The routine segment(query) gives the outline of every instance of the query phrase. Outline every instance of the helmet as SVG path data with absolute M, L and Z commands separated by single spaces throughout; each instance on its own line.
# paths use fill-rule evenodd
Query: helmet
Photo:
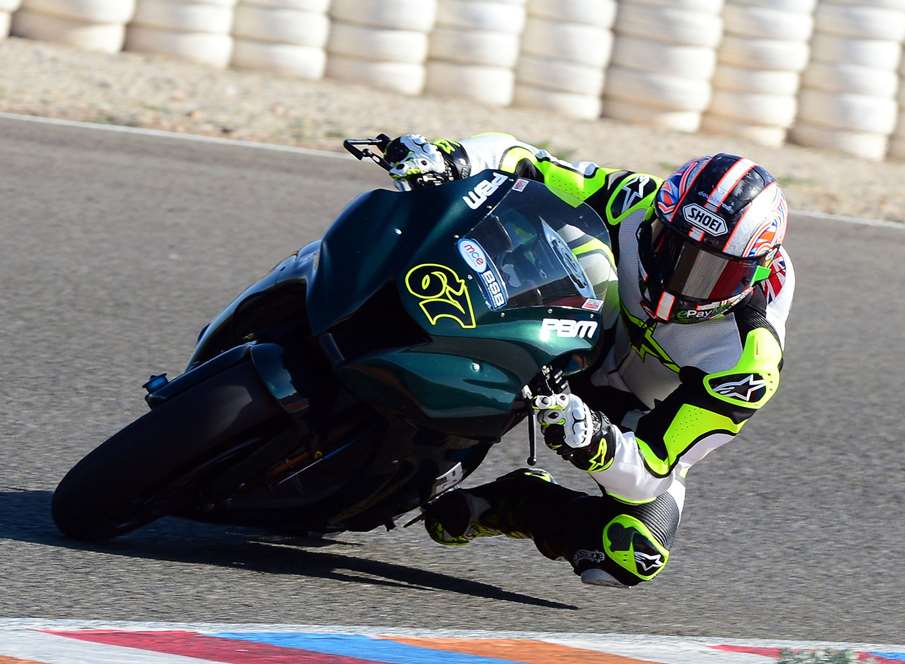
M 721 153 L 691 160 L 673 173 L 661 186 L 656 196 L 654 220 L 641 224 L 638 234 L 640 283 L 644 310 L 654 319 L 667 322 L 690 323 L 707 320 L 723 314 L 747 297 L 757 284 L 770 276 L 772 262 L 783 240 L 787 225 L 787 205 L 778 183 L 764 168 L 747 159 L 734 155 Z

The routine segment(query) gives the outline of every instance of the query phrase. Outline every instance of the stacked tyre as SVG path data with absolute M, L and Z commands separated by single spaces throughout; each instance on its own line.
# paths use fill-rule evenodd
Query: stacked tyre
M 899 72 L 900 76 L 898 95 L 898 119 L 896 129 L 891 142 L 889 152 L 889 157 L 894 159 L 905 160 L 905 57 L 903 57 L 901 63 Z
M 318 79 L 323 76 L 326 62 L 325 47 L 329 30 L 329 20 L 326 14 L 330 0 L 240 0 L 236 10 L 233 34 L 235 39 L 232 64 L 236 68 L 264 70 L 306 79 Z
M 10 32 L 12 13 L 16 11 L 20 6 L 22 0 L 0 0 L 0 39 L 6 38 Z
M 332 0 L 330 12 L 332 19 L 327 47 L 327 60 L 326 71 L 328 77 L 412 95 L 420 94 L 424 87 L 428 37 L 436 16 L 436 0 Z
M 231 31 L 236 0 L 137 0 L 136 15 L 127 32 L 126 50 L 145 53 L 163 54 L 177 58 L 218 67 L 226 67 L 230 61 L 233 45 Z
M 516 68 L 514 105 L 547 109 L 568 116 L 591 119 L 599 117 L 601 108 L 600 96 L 603 90 L 604 74 L 611 53 L 612 39 L 611 27 L 616 14 L 616 0 L 528 0 L 528 15 L 522 39 L 521 55 Z
M 620 0 L 614 27 L 615 37 L 610 67 L 607 72 L 603 100 L 603 115 L 627 122 L 692 133 L 699 129 L 702 112 L 708 107 L 711 97 L 711 81 L 716 61 L 715 49 L 720 41 L 722 30 L 720 11 L 724 0 Z
M 867 159 L 880 160 L 885 157 L 890 136 L 896 124 L 898 79 L 897 72 L 901 54 L 901 42 L 905 36 L 905 0 L 867 0 L 855 1 L 822 0 L 816 10 L 815 33 L 811 43 L 811 60 L 803 75 L 797 119 L 789 138 L 798 144 L 844 152 Z
M 39 40 L 64 44 L 85 49 L 111 53 L 119 52 L 123 46 L 126 24 L 132 17 L 135 10 L 135 0 L 23 0 L 21 7 L 13 16 L 12 31 L 13 35 Z M 0 0 L 0 11 L 7 12 L 9 7 L 15 8 L 18 3 Z
M 438 0 L 437 23 L 430 40 L 430 56 L 427 66 L 427 91 L 431 94 L 466 98 L 494 106 L 507 106 L 512 102 L 515 77 L 514 68 L 519 56 L 520 36 L 525 24 L 525 0 Z
M 718 51 L 718 62 L 713 81 L 713 98 L 702 125 L 703 131 L 738 136 L 770 146 L 781 146 L 785 141 L 788 130 L 795 121 L 800 75 L 808 61 L 810 39 L 813 27 L 813 11 L 817 0 L 728 0 L 723 12 L 724 36 Z

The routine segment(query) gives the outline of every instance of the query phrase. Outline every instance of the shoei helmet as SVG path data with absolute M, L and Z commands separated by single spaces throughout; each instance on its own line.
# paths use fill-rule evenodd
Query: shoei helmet
M 654 219 L 639 228 L 640 282 L 644 309 L 655 319 L 668 322 L 689 323 L 707 320 L 725 313 L 751 293 L 755 285 L 769 277 L 772 263 L 783 240 L 787 225 L 787 205 L 778 183 L 764 168 L 747 159 L 734 155 L 722 153 L 691 160 L 676 171 L 663 183 L 657 194 Z

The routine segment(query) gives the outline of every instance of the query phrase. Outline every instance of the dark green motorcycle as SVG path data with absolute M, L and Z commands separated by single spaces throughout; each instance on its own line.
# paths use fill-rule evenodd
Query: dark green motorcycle
M 602 350 L 602 322 L 619 303 L 600 300 L 558 230 L 567 225 L 603 238 L 603 222 L 587 205 L 568 205 L 541 184 L 500 172 L 485 171 L 466 180 L 408 192 L 376 190 L 354 199 L 324 236 L 278 264 L 269 274 L 246 290 L 203 330 L 185 372 L 171 381 L 155 375 L 145 384 L 150 411 L 102 444 L 67 473 L 53 496 L 53 516 L 62 533 L 80 540 L 100 540 L 121 535 L 164 515 L 297 532 L 366 531 L 386 524 L 456 486 L 482 462 L 490 447 L 530 413 L 531 388 L 555 373 L 570 375 L 587 367 Z M 352 147 L 357 156 L 381 157 Z

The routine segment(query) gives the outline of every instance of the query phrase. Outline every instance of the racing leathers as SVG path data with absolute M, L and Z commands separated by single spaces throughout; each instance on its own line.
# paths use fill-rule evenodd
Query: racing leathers
M 584 162 L 573 164 L 558 160 L 549 153 L 504 134 L 485 134 L 459 141 L 435 141 L 457 177 L 468 177 L 486 169 L 498 169 L 543 182 L 566 202 L 584 201 L 600 215 L 608 229 L 610 249 L 595 238 L 577 235 L 565 238 L 593 281 L 594 259 L 611 261 L 616 266 L 621 312 L 601 337 L 609 349 L 594 367 L 570 381 L 571 390 L 605 421 L 608 426 L 594 461 L 585 467 L 602 489 L 603 496 L 591 496 L 556 485 L 547 472 L 519 470 L 483 486 L 454 493 L 437 503 L 427 529 L 437 541 L 459 543 L 484 534 L 530 535 L 544 556 L 568 560 L 586 584 L 632 585 L 655 578 L 667 564 L 684 503 L 686 476 L 690 467 L 739 433 L 750 417 L 764 406 L 777 391 L 783 359 L 786 320 L 794 293 L 794 270 L 784 247 L 779 250 L 768 278 L 756 284 L 753 293 L 723 316 L 687 324 L 656 322 L 643 310 L 639 270 L 638 230 L 654 220 L 655 197 L 662 180 L 651 175 Z M 466 495 L 456 514 L 455 494 Z M 463 504 L 468 508 L 471 521 L 461 515 Z

